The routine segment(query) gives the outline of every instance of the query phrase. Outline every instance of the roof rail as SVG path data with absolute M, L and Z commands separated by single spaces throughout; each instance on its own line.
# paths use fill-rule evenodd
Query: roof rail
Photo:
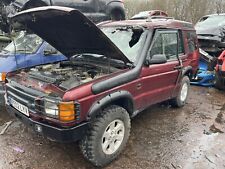
M 153 18 L 154 19 L 166 19 L 164 20 L 175 19 L 172 17 L 160 16 L 161 15 L 157 16 L 152 16 L 148 17 L 147 22 L 151 22 Z

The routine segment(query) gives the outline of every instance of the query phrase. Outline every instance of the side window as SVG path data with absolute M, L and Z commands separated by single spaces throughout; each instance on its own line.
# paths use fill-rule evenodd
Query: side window
M 151 49 L 150 53 L 150 57 L 152 57 L 154 55 L 160 54 L 164 54 L 167 58 L 167 60 L 173 60 L 177 59 L 177 45 L 178 41 L 177 37 L 177 33 L 173 31 L 169 32 L 160 32 L 160 31 L 156 33 L 154 43 Z
M 179 32 L 178 36 L 179 34 L 178 41 L 178 54 L 181 55 L 185 54 L 184 45 L 183 36 L 181 31 L 179 31 Z
M 189 53 L 193 53 L 196 49 L 197 51 L 197 43 L 196 36 L 195 32 L 187 32 L 187 36 L 188 44 Z
M 162 54 L 163 54 L 163 50 L 162 49 L 163 43 L 161 34 L 157 33 L 156 34 L 153 46 L 152 47 L 150 53 L 150 55 L 151 59 L 153 55 Z

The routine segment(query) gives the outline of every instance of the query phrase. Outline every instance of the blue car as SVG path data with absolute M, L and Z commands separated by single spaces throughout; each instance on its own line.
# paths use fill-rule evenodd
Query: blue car
M 212 66 L 215 59 L 206 52 L 201 49 L 200 50 L 200 57 L 201 55 L 199 62 L 199 69 L 195 78 L 196 79 L 192 79 L 191 84 L 194 85 L 202 86 L 207 87 L 213 87 L 215 83 L 215 77 L 214 66 Z
M 59 61 L 66 60 L 67 58 L 50 45 L 35 34 L 28 34 L 25 32 L 21 32 L 14 40 L 13 42 L 12 42 L 1 51 L 0 56 L 0 104 L 2 104 L 4 99 L 3 100 L 4 90 L 4 78 L 6 73 L 14 71 L 18 69 L 31 67 L 44 64 L 51 63 Z

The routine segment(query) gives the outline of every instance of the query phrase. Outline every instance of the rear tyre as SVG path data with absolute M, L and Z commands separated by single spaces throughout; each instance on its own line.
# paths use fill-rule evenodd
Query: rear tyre
M 94 165 L 98 167 L 102 167 L 112 162 L 121 153 L 125 146 L 128 140 L 130 133 L 130 118 L 128 112 L 124 108 L 114 105 L 107 107 L 99 116 L 98 115 L 92 123 L 89 130 L 84 138 L 80 143 L 80 147 L 84 157 Z
M 215 77 L 215 87 L 220 90 L 224 90 L 225 88 L 223 81 L 222 77 L 221 79 L 219 74 L 220 73 L 216 72 Z
M 190 81 L 188 77 L 186 76 L 184 76 L 181 82 L 181 86 L 179 90 L 178 96 L 171 100 L 171 105 L 174 107 L 183 107 L 185 104 L 187 100 L 188 95 L 190 87 Z

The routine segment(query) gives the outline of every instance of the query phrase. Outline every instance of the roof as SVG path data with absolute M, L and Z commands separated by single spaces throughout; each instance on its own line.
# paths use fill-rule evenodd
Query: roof
M 187 22 L 173 19 L 164 17 L 166 18 L 149 19 L 131 20 L 120 21 L 110 22 L 104 22 L 99 24 L 99 26 L 109 27 L 118 26 L 141 26 L 149 29 L 158 28 L 172 28 L 177 29 L 190 30 L 194 30 L 194 27 L 192 23 Z
M 219 13 L 217 14 L 212 14 L 203 16 L 203 17 L 210 16 L 225 16 L 225 13 Z

